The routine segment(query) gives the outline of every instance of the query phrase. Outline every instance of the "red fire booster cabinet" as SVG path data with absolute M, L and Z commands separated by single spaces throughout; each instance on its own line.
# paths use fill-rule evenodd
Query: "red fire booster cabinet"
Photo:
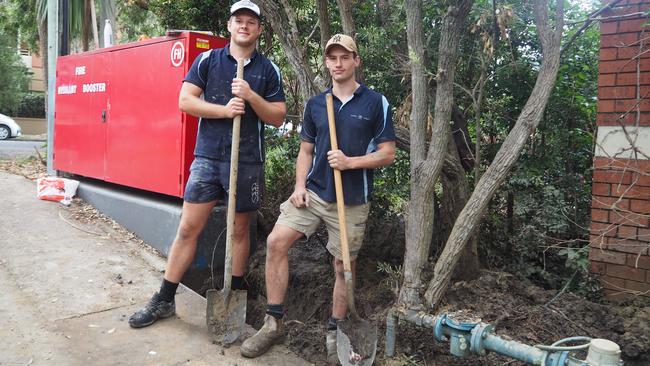
M 182 32 L 175 36 L 167 36 L 58 58 L 57 65 L 53 163 L 56 170 L 168 195 L 182 197 L 193 157 L 198 123 L 197 118 L 182 113 L 178 107 L 178 98 L 182 80 L 195 58 L 204 51 L 225 46 L 228 40 L 195 32 Z

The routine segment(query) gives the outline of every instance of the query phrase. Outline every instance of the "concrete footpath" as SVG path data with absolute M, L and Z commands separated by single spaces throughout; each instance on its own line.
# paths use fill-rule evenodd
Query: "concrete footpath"
M 276 346 L 265 356 L 252 360 L 240 357 L 238 347 L 223 348 L 211 342 L 205 326 L 205 300 L 190 290 L 181 287 L 177 296 L 177 316 L 160 321 L 149 327 L 136 330 L 128 326 L 127 318 L 145 303 L 159 286 L 164 262 L 134 240 L 113 230 L 110 225 L 94 226 L 75 221 L 69 209 L 57 203 L 38 200 L 35 196 L 35 183 L 20 176 L 0 172 L 0 365 L 258 365 L 309 365 L 284 347 Z

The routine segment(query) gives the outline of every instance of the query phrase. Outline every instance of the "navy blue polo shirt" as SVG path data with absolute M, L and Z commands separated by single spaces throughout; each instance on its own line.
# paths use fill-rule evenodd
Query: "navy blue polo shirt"
M 214 49 L 204 52 L 196 58 L 184 80 L 200 87 L 203 91 L 203 99 L 211 103 L 226 105 L 233 96 L 231 90 L 232 79 L 236 77 L 237 67 L 237 61 L 230 55 L 229 46 L 219 49 Z M 230 154 L 232 142 L 232 119 L 222 119 L 200 118 L 196 147 L 194 152 L 195 156 L 205 157 L 223 161 L 230 161 Z M 264 56 L 255 51 L 246 63 L 244 69 L 244 78 L 249 84 L 252 90 L 269 102 L 280 102 L 285 100 L 279 68 Z M 239 158 L 240 162 L 259 163 L 264 162 L 264 122 L 260 120 L 250 105 L 246 102 L 245 113 L 241 118 L 240 149 Z
M 339 149 L 348 157 L 362 156 L 375 151 L 378 144 L 395 140 L 395 136 L 389 103 L 383 95 L 361 85 L 354 93 L 352 98 L 344 103 L 335 96 L 333 97 L 334 103 L 335 117 Z M 301 140 L 315 144 L 314 157 L 312 165 L 307 178 L 307 188 L 327 202 L 336 202 L 336 197 L 333 170 L 329 165 L 327 158 L 327 153 L 331 148 L 326 106 L 325 93 L 331 93 L 331 88 L 327 91 L 311 98 L 306 105 L 301 132 Z M 373 169 L 368 169 L 342 170 L 342 176 L 345 204 L 350 205 L 363 204 L 369 202 L 373 188 Z

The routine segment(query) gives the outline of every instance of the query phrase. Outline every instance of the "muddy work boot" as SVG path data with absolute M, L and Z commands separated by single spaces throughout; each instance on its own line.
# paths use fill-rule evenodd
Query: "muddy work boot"
M 240 348 L 240 352 L 242 356 L 250 358 L 255 358 L 265 353 L 270 347 L 283 341 L 285 336 L 284 331 L 283 320 L 278 320 L 274 317 L 270 315 L 266 315 L 262 328 L 254 335 L 244 341 Z
M 140 328 L 148 326 L 152 324 L 159 319 L 170 317 L 175 314 L 175 301 L 168 302 L 161 299 L 158 293 L 155 293 L 146 306 L 135 313 L 129 318 L 129 325 L 133 328 Z
M 326 338 L 327 365 L 330 366 L 340 365 L 338 356 L 337 351 L 337 330 L 328 330 Z

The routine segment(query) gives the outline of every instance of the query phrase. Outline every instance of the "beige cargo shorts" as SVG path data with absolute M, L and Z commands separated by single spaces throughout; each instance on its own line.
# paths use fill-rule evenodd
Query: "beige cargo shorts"
M 337 205 L 323 200 L 312 191 L 308 191 L 310 201 L 308 207 L 297 208 L 288 200 L 281 204 L 280 209 L 281 212 L 276 224 L 286 226 L 304 234 L 308 238 L 316 231 L 321 223 L 324 222 L 326 226 L 328 234 L 328 240 L 327 249 L 332 255 L 338 259 L 342 259 Z M 348 242 L 351 260 L 355 260 L 363 242 L 367 219 L 370 207 L 370 203 L 358 205 L 345 205 L 346 217 L 346 222 L 348 234 Z

